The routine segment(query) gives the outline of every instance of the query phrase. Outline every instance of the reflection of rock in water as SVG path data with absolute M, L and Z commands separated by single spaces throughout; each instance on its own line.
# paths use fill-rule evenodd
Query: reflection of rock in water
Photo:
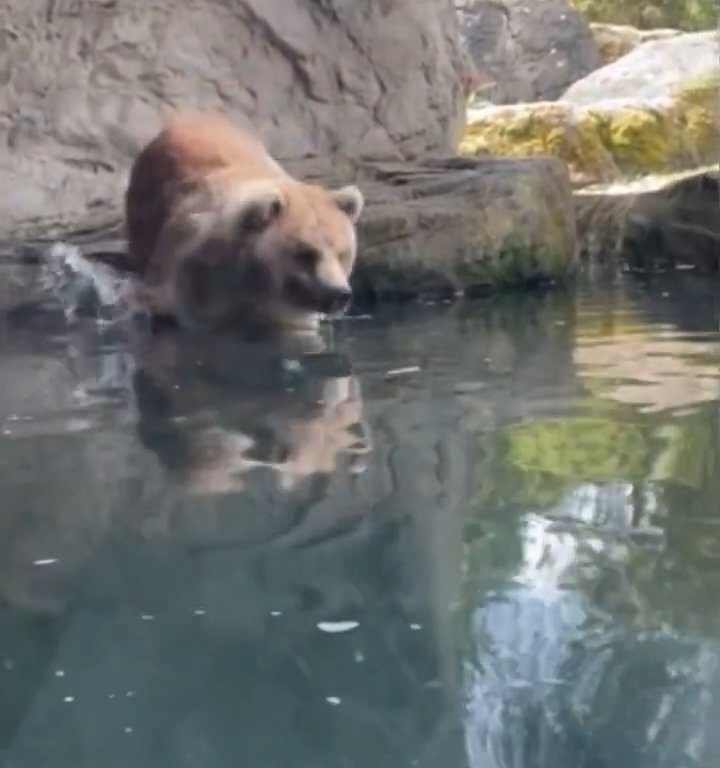
M 541 516 L 527 515 L 522 526 L 523 563 L 510 583 L 489 593 L 473 613 L 471 627 L 473 650 L 465 666 L 466 744 L 469 762 L 477 768 L 553 768 L 566 765 L 581 768 L 610 765 L 620 768 L 705 768 L 713 751 L 713 725 L 720 713 L 720 650 L 715 642 L 681 636 L 657 622 L 636 620 L 633 627 L 628 618 L 637 610 L 637 598 L 618 571 L 619 582 L 608 584 L 608 577 L 630 554 L 617 537 L 599 534 L 596 526 L 583 531 L 582 524 L 594 522 L 592 506 L 609 529 L 628 527 L 627 489 L 610 487 L 573 493 L 555 511 L 555 516 L 571 525 L 561 525 Z
M 679 331 L 655 328 L 629 334 L 618 334 L 610 338 L 579 338 L 575 354 L 575 360 L 583 376 L 602 385 L 596 386 L 604 396 L 622 403 L 640 406 L 647 411 L 658 411 L 687 407 L 720 399 L 720 344 L 715 333 L 703 339 L 699 334 L 692 339 Z

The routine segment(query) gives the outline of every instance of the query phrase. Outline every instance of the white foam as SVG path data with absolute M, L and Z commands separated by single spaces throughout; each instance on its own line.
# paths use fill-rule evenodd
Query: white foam
M 125 320 L 140 313 L 142 308 L 135 297 L 135 281 L 129 276 L 121 273 L 106 265 L 91 261 L 83 256 L 78 248 L 58 241 L 47 250 L 41 270 L 41 284 L 61 305 L 68 321 L 74 320 L 80 309 L 91 308 L 99 322 L 107 324 Z

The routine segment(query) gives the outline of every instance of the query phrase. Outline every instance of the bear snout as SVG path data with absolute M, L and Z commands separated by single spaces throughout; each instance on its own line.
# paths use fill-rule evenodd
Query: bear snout
M 322 293 L 321 306 L 321 312 L 329 315 L 338 314 L 346 310 L 352 297 L 352 292 L 350 288 L 346 286 L 331 286 L 324 289 Z

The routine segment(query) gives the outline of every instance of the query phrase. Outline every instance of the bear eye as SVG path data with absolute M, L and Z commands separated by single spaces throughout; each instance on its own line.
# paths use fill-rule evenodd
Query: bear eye
M 299 249 L 296 253 L 296 258 L 299 264 L 305 268 L 310 269 L 316 266 L 317 262 L 319 261 L 320 255 L 318 251 L 312 247 L 304 246 Z

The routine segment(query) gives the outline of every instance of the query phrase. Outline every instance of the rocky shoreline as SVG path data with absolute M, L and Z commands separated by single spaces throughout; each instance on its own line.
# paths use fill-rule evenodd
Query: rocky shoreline
M 379 3 L 363 16 L 356 8 L 330 14 L 303 0 L 290 18 L 281 18 L 258 1 L 244 0 L 231 16 L 214 0 L 203 0 L 185 21 L 175 20 L 168 4 L 158 1 L 55 11 L 52 38 L 43 38 L 44 21 L 34 6 L 11 0 L 0 12 L 0 71 L 9 72 L 0 127 L 0 172 L 9 191 L 0 202 L 0 310 L 32 302 L 38 290 L 37 266 L 49 244 L 58 240 L 79 245 L 84 254 L 112 263 L 123 256 L 121 209 L 126 173 L 135 152 L 156 128 L 164 105 L 219 109 L 240 122 L 249 114 L 275 154 L 299 176 L 329 183 L 353 181 L 361 185 L 369 201 L 360 226 L 361 255 L 354 281 L 358 294 L 384 298 L 494 290 L 569 279 L 584 259 L 626 258 L 659 238 L 672 251 L 679 242 L 695 244 L 670 255 L 706 272 L 718 271 L 720 230 L 713 204 L 718 179 L 712 164 L 720 155 L 717 97 L 719 81 L 715 33 L 591 24 L 564 0 L 423 0 L 402 0 L 390 11 Z M 155 35 L 163 23 L 185 39 L 193 53 L 180 58 L 168 37 Z M 481 86 L 466 110 L 460 82 Z M 309 54 L 321 38 L 324 54 Z M 658 183 L 657 173 L 676 173 Z
M 523 72 L 530 98 L 512 98 L 507 89 L 487 90 L 472 99 L 460 151 L 464 156 L 557 157 L 567 164 L 572 183 L 581 261 L 612 259 L 622 267 L 653 269 L 676 263 L 711 275 L 720 271 L 720 198 L 717 193 L 717 164 L 720 159 L 720 39 L 716 30 L 685 32 L 676 28 L 638 29 L 625 24 L 590 23 L 574 10 L 567 14 L 558 0 L 540 0 L 536 3 L 507 2 L 510 11 L 505 29 L 496 25 L 494 38 L 481 40 L 473 23 L 482 25 L 483 15 L 499 7 L 488 0 L 468 0 L 464 4 L 466 45 L 474 52 L 474 65 L 501 71 L 498 61 Z M 534 20 L 534 42 L 523 44 L 522 27 Z M 554 55 L 558 74 L 543 68 Z

